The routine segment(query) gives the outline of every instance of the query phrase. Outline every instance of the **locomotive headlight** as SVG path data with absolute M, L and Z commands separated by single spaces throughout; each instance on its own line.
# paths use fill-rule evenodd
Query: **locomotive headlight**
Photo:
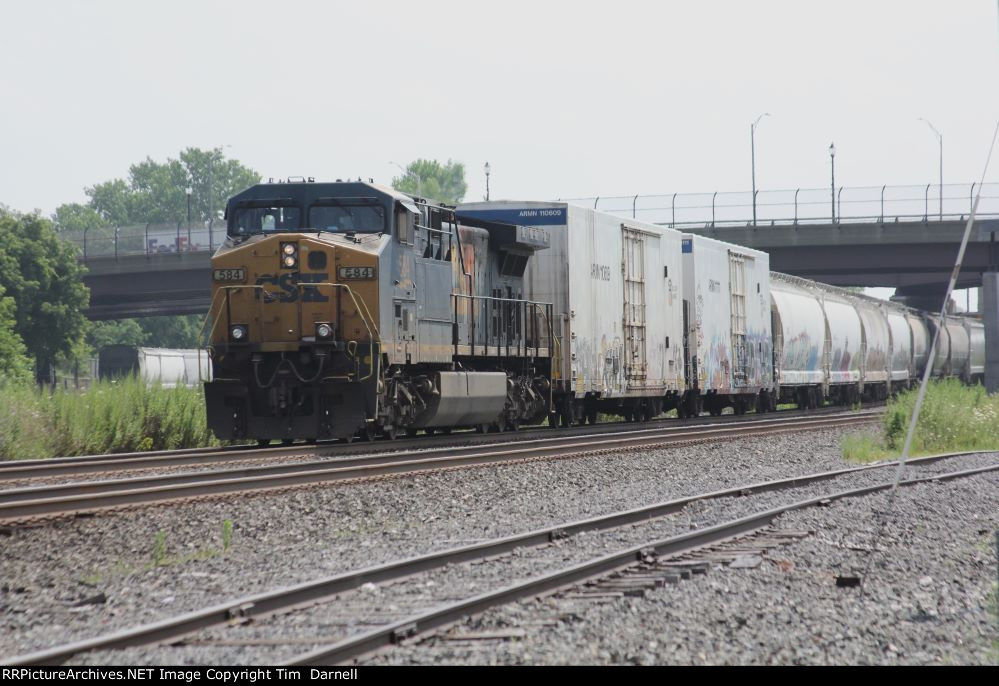
M 330 339 L 333 335 L 333 329 L 331 325 L 327 323 L 319 323 L 316 327 L 316 335 L 317 339 Z
M 286 269 L 292 269 L 297 267 L 298 263 L 298 247 L 296 243 L 280 243 L 281 262 L 281 266 Z
M 244 342 L 247 338 L 248 333 L 246 325 L 234 325 L 230 327 L 230 337 L 233 342 Z

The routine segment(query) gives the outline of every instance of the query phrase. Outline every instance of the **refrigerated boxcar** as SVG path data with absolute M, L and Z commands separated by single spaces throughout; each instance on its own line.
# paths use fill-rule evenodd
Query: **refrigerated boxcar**
M 682 299 L 681 234 L 671 229 L 611 215 L 566 203 L 498 201 L 460 205 L 458 215 L 464 221 L 486 220 L 524 226 L 545 234 L 550 248 L 537 254 L 528 264 L 524 277 L 525 297 L 554 304 L 556 335 L 560 343 L 553 375 L 556 414 L 563 425 L 596 419 L 598 412 L 645 420 L 676 404 L 684 388 Z
M 737 415 L 749 409 L 771 410 L 771 395 L 773 388 L 773 362 L 769 273 L 769 257 L 766 253 L 692 234 L 682 234 L 683 300 L 686 328 L 685 353 L 688 388 L 680 408 L 680 416 L 697 415 L 702 407 L 715 416 L 731 405 Z

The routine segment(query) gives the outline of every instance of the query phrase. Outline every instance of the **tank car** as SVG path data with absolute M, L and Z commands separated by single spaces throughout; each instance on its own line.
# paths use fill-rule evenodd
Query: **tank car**
M 488 221 L 460 224 L 453 211 L 373 184 L 359 182 L 258 184 L 231 198 L 226 207 L 227 238 L 212 259 L 212 302 L 208 317 L 214 378 L 205 385 L 208 424 L 220 439 L 282 440 L 369 437 L 470 426 L 496 430 L 544 419 L 551 407 L 552 305 L 526 298 L 524 271 L 548 246 L 544 232 Z
M 540 253 L 526 266 L 524 286 L 531 299 L 554 303 L 555 361 L 552 378 L 555 419 L 561 425 L 596 421 L 599 412 L 631 420 L 647 420 L 677 405 L 684 390 L 683 351 L 681 234 L 675 230 L 560 202 L 495 201 L 460 205 L 457 212 L 463 221 L 494 221 L 527 226 L 548 236 L 550 248 Z

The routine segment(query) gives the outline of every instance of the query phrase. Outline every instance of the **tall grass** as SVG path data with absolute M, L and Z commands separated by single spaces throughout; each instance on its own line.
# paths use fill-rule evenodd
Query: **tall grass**
M 220 444 L 207 428 L 202 388 L 183 388 L 167 389 L 158 385 L 148 386 L 134 378 L 96 382 L 86 391 L 64 390 L 49 391 L 32 386 L 0 383 L 0 459 L 24 459 L 207 446 Z
M 989 396 L 982 386 L 966 386 L 954 378 L 930 383 L 917 425 L 910 453 L 915 455 L 945 452 L 983 450 L 999 450 L 999 396 Z M 861 435 L 845 436 L 841 443 L 844 457 L 851 460 L 862 461 L 900 456 L 904 444 L 909 422 L 918 393 L 916 389 L 901 394 L 889 402 L 879 436 Z

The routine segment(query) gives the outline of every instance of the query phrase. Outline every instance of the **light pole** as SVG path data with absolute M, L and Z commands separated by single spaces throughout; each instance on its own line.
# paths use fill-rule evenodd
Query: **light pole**
M 831 162 L 831 210 L 832 224 L 836 223 L 835 192 L 835 152 L 836 152 L 834 143 L 831 143 L 829 147 L 829 151 Z
M 421 198 L 423 198 L 422 187 L 422 180 L 420 175 L 414 173 L 401 166 L 401 165 L 393 161 L 388 162 L 400 169 L 403 173 L 404 177 L 412 175 L 416 178 L 417 184 L 417 195 Z
M 484 170 L 486 179 L 486 201 L 490 201 L 490 180 L 491 166 L 489 162 L 487 161 L 484 166 Z
M 751 125 L 751 155 L 752 177 L 752 199 L 753 225 L 756 226 L 757 222 L 756 184 L 755 177 L 755 129 L 762 118 L 771 115 L 768 113 L 762 113 Z
M 213 149 L 209 158 L 208 171 L 208 213 L 210 222 L 214 222 L 213 187 L 213 167 L 216 156 L 221 159 L 223 153 L 223 149 L 231 147 L 228 143 Z
M 943 218 L 943 138 L 941 133 L 935 128 L 931 122 L 924 118 L 918 118 L 922 121 L 926 123 L 937 137 L 939 144 L 939 186 L 940 190 L 939 211 L 939 217 L 942 222 Z
M 191 221 L 191 204 L 192 200 L 193 188 L 189 186 L 186 189 L 187 211 L 187 222 L 190 227 Z

